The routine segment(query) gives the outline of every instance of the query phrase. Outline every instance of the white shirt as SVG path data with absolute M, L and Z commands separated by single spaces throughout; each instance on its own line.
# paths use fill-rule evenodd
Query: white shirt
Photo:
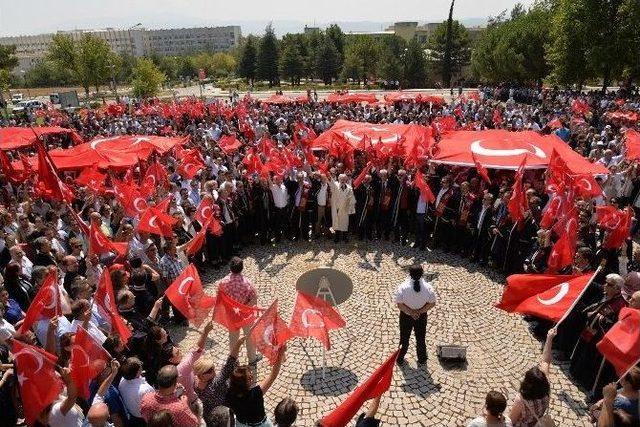
M 107 337 L 104 334 L 95 324 L 93 321 L 89 321 L 87 331 L 91 337 L 97 341 L 98 343 L 103 344 Z M 82 326 L 82 321 L 75 319 L 71 322 L 71 328 L 72 332 L 77 332 L 78 326 Z
M 147 393 L 155 391 L 153 387 L 147 383 L 144 377 L 138 377 L 131 380 L 121 379 L 118 388 L 125 406 L 131 415 L 139 418 L 143 417 L 140 410 L 140 403 L 143 396 Z
M 22 274 L 30 279 L 31 279 L 32 267 L 33 269 L 33 264 L 26 256 L 22 256 L 20 261 Z
M 439 191 L 435 202 L 435 206 L 438 206 L 440 203 L 441 199 L 445 193 L 449 190 L 450 186 L 449 188 L 443 188 Z
M 72 408 L 68 411 L 66 415 L 63 415 L 61 411 L 61 407 L 64 401 L 60 400 L 53 405 L 50 413 L 49 422 L 49 427 L 82 427 L 84 419 L 83 413 L 79 406 L 74 404 Z
M 0 341 L 5 341 L 10 338 L 14 336 L 16 332 L 16 330 L 12 324 L 7 321 L 3 318 L 0 318 Z
M 283 183 L 278 186 L 273 182 L 270 187 L 273 197 L 274 203 L 277 208 L 283 208 L 287 206 L 288 200 L 288 195 L 286 187 Z
M 317 194 L 317 202 L 318 206 L 326 206 L 327 201 L 328 189 L 328 183 L 321 183 L 320 188 Z
M 426 212 L 427 203 L 425 199 L 421 196 L 420 196 L 418 200 L 417 205 L 416 213 L 419 214 L 425 214 Z
M 420 285 L 420 292 L 415 292 L 413 288 L 414 280 L 410 278 L 408 278 L 398 286 L 395 295 L 395 302 L 404 304 L 410 308 L 416 310 L 422 308 L 428 303 L 435 304 L 437 299 L 435 291 L 430 283 L 421 278 L 419 281 Z

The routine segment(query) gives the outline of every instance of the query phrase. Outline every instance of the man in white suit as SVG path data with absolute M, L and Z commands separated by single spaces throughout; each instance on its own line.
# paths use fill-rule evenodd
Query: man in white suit
M 354 214 L 356 201 L 352 187 L 347 184 L 348 177 L 344 174 L 340 174 L 337 182 L 330 178 L 329 182 L 331 187 L 331 201 L 332 223 L 332 227 L 335 233 L 334 242 L 339 242 L 341 235 L 345 242 L 348 241 L 349 215 Z

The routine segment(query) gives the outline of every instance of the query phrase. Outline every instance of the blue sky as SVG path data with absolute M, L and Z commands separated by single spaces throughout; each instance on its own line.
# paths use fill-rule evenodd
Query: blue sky
M 254 32 L 263 27 L 262 23 L 272 20 L 276 27 L 286 24 L 290 27 L 337 22 L 352 22 L 366 21 L 371 24 L 408 20 L 424 22 L 440 21 L 447 15 L 450 0 L 403 0 L 397 1 L 379 0 L 268 0 L 241 1 L 193 0 L 0 0 L 0 35 L 32 34 L 79 28 L 128 27 L 140 23 L 149 28 L 199 26 L 238 23 L 243 26 L 243 33 Z M 511 9 L 516 2 L 512 0 L 457 0 L 454 14 L 458 19 L 483 18 L 496 14 L 505 9 Z M 530 5 L 534 0 L 523 0 L 523 4 Z

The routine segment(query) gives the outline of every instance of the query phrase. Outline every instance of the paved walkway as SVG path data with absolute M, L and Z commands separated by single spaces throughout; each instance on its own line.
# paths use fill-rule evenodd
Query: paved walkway
M 288 346 L 287 359 L 279 377 L 266 397 L 266 409 L 271 415 L 276 404 L 285 396 L 293 397 L 302 408 L 297 425 L 309 426 L 335 406 L 398 347 L 397 311 L 391 299 L 397 283 L 406 277 L 405 268 L 415 262 L 423 263 L 426 272 L 431 275 L 440 301 L 429 317 L 427 337 L 429 359 L 426 369 L 416 367 L 414 346 L 408 351 L 408 367 L 395 369 L 391 390 L 382 398 L 379 414 L 385 425 L 412 426 L 461 426 L 482 411 L 485 393 L 492 389 L 504 392 L 510 401 L 514 398 L 523 373 L 535 364 L 541 352 L 541 344 L 532 337 L 522 318 L 496 310 L 493 305 L 501 295 L 503 279 L 487 270 L 477 268 L 459 257 L 439 252 L 422 252 L 387 242 L 339 244 L 336 248 L 329 242 L 283 243 L 277 247 L 253 247 L 244 252 L 246 276 L 256 284 L 259 292 L 259 305 L 265 307 L 278 297 L 281 317 L 286 321 L 290 319 L 295 299 L 295 282 L 304 271 L 321 266 L 331 266 L 350 275 L 354 284 L 353 296 L 338 308 L 348 323 L 345 329 L 331 332 L 332 348 L 326 356 L 328 366 L 325 381 L 321 377 L 322 354 L 320 342 L 312 340 L 293 339 Z M 551 413 L 559 427 L 589 426 L 583 393 L 567 378 L 564 364 L 552 367 L 552 394 Z M 443 366 L 435 356 L 436 344 L 452 343 L 468 346 L 468 366 L 460 367 Z M 217 325 L 208 344 L 220 364 L 226 356 L 228 347 L 227 332 Z M 171 330 L 172 337 L 186 350 L 195 345 L 199 333 L 189 328 Z M 203 275 L 206 291 L 215 294 L 214 282 L 229 272 L 210 270 Z M 270 366 L 264 359 L 259 365 L 259 378 L 264 378 Z

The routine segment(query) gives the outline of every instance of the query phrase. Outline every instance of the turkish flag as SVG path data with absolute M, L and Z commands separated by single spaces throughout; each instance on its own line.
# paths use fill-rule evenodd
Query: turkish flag
M 114 181 L 114 191 L 119 202 L 121 203 L 125 210 L 125 214 L 130 217 L 135 217 L 139 215 L 147 209 L 148 205 L 145 198 L 136 186 L 117 181 Z
M 361 185 L 364 180 L 365 176 L 369 173 L 372 167 L 372 163 L 368 162 L 367 164 L 353 182 L 353 189 L 357 188 Z
M 586 174 L 571 176 L 571 182 L 574 189 L 577 194 L 583 197 L 589 197 L 587 198 L 596 197 L 602 195 L 603 191 L 598 183 L 592 175 Z
M 366 401 L 380 396 L 388 390 L 391 384 L 395 364 L 399 351 L 397 350 L 379 367 L 374 371 L 368 379 L 357 388 L 335 409 L 321 420 L 322 427 L 344 427 L 352 420 Z
M 119 335 L 124 343 L 128 342 L 132 335 L 130 328 L 126 324 L 124 320 L 120 315 L 115 304 L 115 298 L 109 270 L 105 268 L 100 279 L 98 286 L 94 295 L 94 303 L 98 309 L 98 311 L 103 319 L 108 320 L 111 326 L 111 332 Z
M 434 124 L 439 133 L 444 133 L 452 131 L 456 129 L 457 123 L 455 117 L 450 115 L 448 116 L 439 117 L 434 120 Z
M 173 230 L 173 226 L 178 220 L 172 216 L 165 213 L 155 207 L 149 207 L 142 215 L 138 224 L 137 231 L 144 231 L 166 237 L 172 237 L 174 233 Z
M 43 144 L 39 141 L 36 141 L 36 146 L 38 154 L 38 181 L 36 189 L 37 194 L 50 199 L 69 202 L 73 201 L 74 197 L 73 192 L 60 180 L 59 175 L 49 155 L 46 151 Z
M 478 173 L 481 177 L 487 184 L 491 185 L 491 181 L 489 177 L 487 169 L 481 164 L 473 152 L 472 153 L 472 157 L 476 168 Z
M 89 383 L 100 374 L 111 360 L 111 356 L 82 326 L 78 326 L 74 339 L 72 348 L 70 364 L 71 374 L 72 379 L 78 389 L 79 395 L 86 400 L 90 398 Z
M 554 273 L 559 271 L 563 268 L 572 265 L 577 243 L 577 219 L 575 215 L 567 220 L 565 226 L 564 231 L 558 240 L 554 245 L 550 253 L 548 261 L 548 273 Z
M 432 192 L 422 173 L 418 170 L 416 173 L 415 180 L 416 186 L 420 192 L 420 197 L 426 201 L 427 203 L 431 203 L 435 202 L 436 198 Z
M 169 214 L 169 210 L 170 204 L 174 197 L 172 193 L 170 193 L 153 207 L 155 208 L 155 209 L 163 213 Z
M 508 202 L 508 210 L 511 217 L 514 222 L 521 221 L 524 217 L 524 211 L 528 209 L 528 201 L 524 191 L 522 182 L 524 170 L 524 167 L 526 163 L 527 156 L 525 155 L 515 176 L 515 181 L 512 187 L 512 192 L 510 200 Z
M 495 307 L 511 313 L 517 313 L 533 315 L 545 319 L 558 322 L 572 305 L 581 295 L 592 278 L 593 273 L 581 275 L 523 274 L 510 275 L 507 279 L 507 285 L 504 290 L 501 301 Z
M 156 159 L 151 166 L 147 169 L 145 177 L 143 181 L 143 188 L 140 190 L 147 196 L 151 195 L 155 193 L 156 189 L 161 187 L 168 183 L 168 176 L 166 171 L 162 165 Z
M 33 425 L 41 412 L 58 398 L 64 387 L 63 382 L 56 371 L 57 357 L 40 348 L 23 343 L 17 340 L 12 340 L 11 352 L 15 363 L 18 382 L 20 386 L 20 393 L 27 425 Z
M 330 350 L 330 342 L 329 331 L 333 329 L 340 329 L 346 325 L 345 321 L 337 311 L 328 303 L 323 299 L 307 294 L 298 291 L 298 293 L 292 317 L 289 326 L 295 336 L 304 337 L 314 337 L 321 341 L 327 350 Z
M 272 365 L 275 363 L 280 349 L 293 335 L 286 323 L 282 320 L 278 314 L 278 300 L 275 300 L 257 321 L 253 327 L 250 334 L 250 338 L 253 342 L 258 350 L 269 360 Z
M 14 183 L 18 183 L 23 181 L 23 174 L 19 172 L 15 171 L 8 156 L 4 150 L 0 150 L 0 168 L 10 181 Z
M 200 277 L 196 269 L 193 264 L 189 264 L 183 271 L 165 291 L 165 295 L 173 305 L 178 310 L 197 327 L 202 323 L 215 303 L 215 298 L 207 295 L 204 293 Z
M 631 226 L 633 217 L 630 208 L 626 208 L 623 210 L 619 210 L 612 206 L 597 206 L 596 211 L 599 224 L 606 232 L 602 244 L 603 249 L 619 249 L 630 235 Z
M 226 135 L 221 137 L 217 145 L 228 155 L 238 151 L 242 144 L 236 137 L 235 135 Z
M 234 300 L 222 291 L 218 289 L 213 315 L 213 320 L 222 325 L 230 331 L 235 331 L 242 327 L 250 324 L 254 322 L 257 316 L 263 310 L 257 307 L 244 305 Z
M 640 360 L 640 310 L 626 307 L 619 312 L 618 322 L 608 331 L 597 345 L 598 349 L 603 355 L 615 368 L 618 375 L 621 376 L 630 368 L 636 365 Z
M 79 184 L 84 186 L 95 192 L 103 192 L 105 180 L 107 176 L 99 171 L 95 165 L 91 167 L 84 168 L 80 174 L 75 180 Z
M 183 157 L 178 168 L 178 171 L 182 177 L 188 179 L 192 179 L 204 166 L 200 155 L 197 151 L 193 151 Z
M 210 232 L 214 235 L 219 237 L 223 235 L 223 229 L 221 224 L 218 218 L 214 215 L 210 220 L 208 228 Z
M 540 227 L 545 229 L 549 229 L 557 219 L 562 205 L 562 197 L 558 195 L 553 195 L 543 214 L 540 223 Z
M 89 253 L 100 255 L 107 253 L 113 253 L 122 256 L 126 254 L 128 250 L 128 242 L 113 242 L 106 237 L 99 227 L 94 223 L 89 228 Z
M 202 227 L 189 242 L 186 243 L 185 248 L 185 253 L 189 256 L 194 256 L 202 247 L 205 241 L 206 234 L 209 223 L 205 223 Z
M 52 269 L 45 278 L 38 292 L 32 301 L 26 312 L 23 322 L 18 331 L 18 334 L 22 334 L 29 330 L 37 321 L 45 319 L 52 319 L 53 317 L 62 316 L 61 295 L 58 283 L 56 270 Z
M 212 197 L 205 196 L 200 202 L 194 215 L 194 219 L 198 221 L 201 225 L 205 224 L 212 218 L 214 210 L 218 210 L 219 208 L 213 201 Z
M 73 218 L 84 235 L 88 237 L 90 233 L 90 227 L 84 222 L 73 208 L 69 205 L 67 205 L 67 208 L 70 213 L 72 218 Z

